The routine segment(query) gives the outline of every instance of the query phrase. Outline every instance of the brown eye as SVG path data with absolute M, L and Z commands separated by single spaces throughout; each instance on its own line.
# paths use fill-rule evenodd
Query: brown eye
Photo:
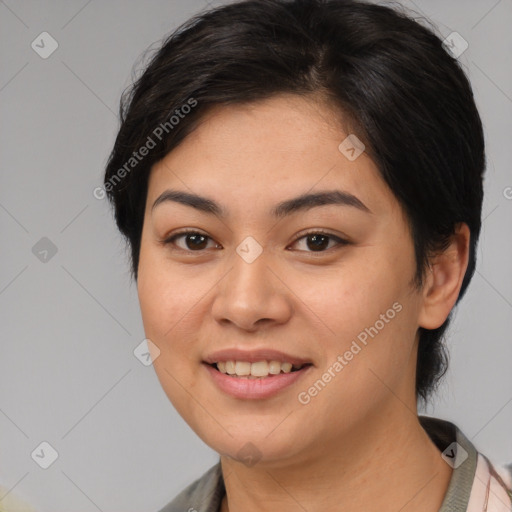
M 210 239 L 213 242 L 208 236 L 198 232 L 192 231 L 186 231 L 174 235 L 162 242 L 166 245 L 171 244 L 176 245 L 180 249 L 191 252 L 197 252 L 203 250 L 207 248 L 208 242 Z M 180 239 L 183 239 L 183 243 L 181 245 L 175 242 Z
M 341 238 L 330 233 L 326 233 L 317 231 L 315 232 L 311 232 L 301 236 L 295 240 L 294 245 L 303 240 L 305 240 L 305 244 L 306 249 L 299 249 L 304 250 L 307 252 L 327 252 L 325 251 L 332 248 L 331 242 L 336 242 L 334 243 L 340 246 L 347 245 L 349 242 Z

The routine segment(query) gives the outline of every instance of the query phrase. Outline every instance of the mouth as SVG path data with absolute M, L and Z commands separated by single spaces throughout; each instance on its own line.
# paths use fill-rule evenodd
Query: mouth
M 312 363 L 294 364 L 290 362 L 283 362 L 275 360 L 265 360 L 252 362 L 244 361 L 227 360 L 210 363 L 204 362 L 209 366 L 215 370 L 230 377 L 249 380 L 273 378 L 281 374 L 286 374 L 298 372 L 312 365 Z
M 254 347 L 250 350 L 243 350 L 237 347 L 233 347 L 216 351 L 204 357 L 202 363 L 215 387 L 223 393 L 235 398 L 245 400 L 252 400 L 269 399 L 296 385 L 314 370 L 315 362 L 310 359 L 306 359 L 296 354 L 287 353 L 267 347 Z

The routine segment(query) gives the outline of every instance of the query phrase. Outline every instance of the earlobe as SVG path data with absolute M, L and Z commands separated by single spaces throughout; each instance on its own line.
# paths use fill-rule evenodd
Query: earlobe
M 428 329 L 436 329 L 443 324 L 456 302 L 468 264 L 469 252 L 470 231 L 466 223 L 459 223 L 448 247 L 445 251 L 436 255 L 431 264 L 423 289 L 422 304 L 419 317 L 419 326 Z

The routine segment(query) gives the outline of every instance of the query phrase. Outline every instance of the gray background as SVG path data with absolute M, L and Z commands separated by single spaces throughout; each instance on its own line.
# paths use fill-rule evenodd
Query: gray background
M 98 1 L 0 1 L 1 66 L 0 87 L 1 128 L 0 259 L 1 356 L 0 361 L 0 483 L 34 505 L 39 511 L 156 511 L 215 462 L 218 456 L 193 434 L 168 401 L 152 369 L 142 364 L 132 353 L 144 338 L 135 285 L 129 281 L 127 252 L 115 227 L 106 201 L 93 198 L 93 189 L 100 185 L 103 169 L 118 127 L 117 112 L 120 93 L 130 82 L 132 67 L 144 50 L 187 18 L 208 6 L 204 0 Z M 403 4 L 432 19 L 443 38 L 456 30 L 470 43 L 460 59 L 469 74 L 485 127 L 488 156 L 483 229 L 479 246 L 477 271 L 450 331 L 451 368 L 434 405 L 425 412 L 456 422 L 479 449 L 499 463 L 512 462 L 512 342 L 512 229 L 512 155 L 510 138 L 512 131 L 512 31 L 512 0 L 435 1 L 417 0 Z M 43 440 L 49 442 L 59 453 L 58 459 L 46 470 L 39 468 L 30 455 Z M 45 30 L 57 40 L 60 47 L 45 60 L 31 48 L 31 42 Z M 58 248 L 56 254 L 43 263 L 31 249 L 45 236 Z

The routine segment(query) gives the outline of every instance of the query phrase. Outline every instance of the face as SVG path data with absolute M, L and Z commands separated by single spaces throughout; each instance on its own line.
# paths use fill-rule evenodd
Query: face
M 152 169 L 149 180 L 138 273 L 138 292 L 146 337 L 151 340 L 155 371 L 165 392 L 181 416 L 202 439 L 217 452 L 236 458 L 253 449 L 262 463 L 306 459 L 344 441 L 366 423 L 392 420 L 405 401 L 414 408 L 415 346 L 421 297 L 411 286 L 415 265 L 413 244 L 403 212 L 366 151 L 354 159 L 356 153 L 338 148 L 348 135 L 326 107 L 302 96 L 283 95 L 248 105 L 216 107 L 207 114 L 197 129 Z

